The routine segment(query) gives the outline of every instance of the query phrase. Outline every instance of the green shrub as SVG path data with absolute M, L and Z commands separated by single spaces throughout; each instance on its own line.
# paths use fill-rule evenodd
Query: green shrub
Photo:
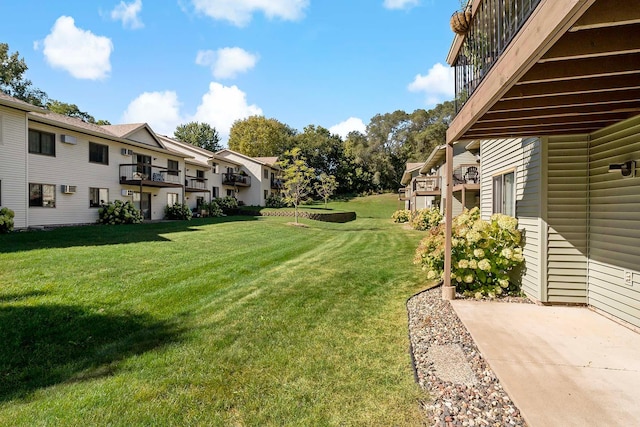
M 431 208 L 423 209 L 416 212 L 411 219 L 411 225 L 413 229 L 424 231 L 436 226 L 439 225 L 442 220 L 442 215 L 437 207 L 433 207 Z
M 451 278 L 458 291 L 468 296 L 479 298 L 486 296 L 492 298 L 504 294 L 514 294 L 519 292 L 518 286 L 510 281 L 509 272 L 524 261 L 520 245 L 521 235 L 516 228 L 518 222 L 515 218 L 500 214 L 493 215 L 489 221 L 480 220 L 479 208 L 474 208 L 470 211 L 466 210 L 452 221 L 452 267 Z M 421 265 L 429 280 L 442 279 L 444 270 L 444 224 L 430 230 L 429 235 L 422 240 L 416 251 L 414 262 Z
M 405 223 L 409 222 L 411 218 L 411 214 L 410 210 L 402 209 L 403 210 L 398 210 L 393 213 L 391 218 L 393 219 L 394 223 Z
M 190 208 L 185 204 L 176 203 L 170 206 L 168 204 L 165 208 L 165 219 L 174 220 L 191 220 L 193 214 Z
M 228 213 L 237 210 L 239 205 L 238 204 L 238 200 L 233 197 L 229 196 L 225 196 L 225 197 L 215 199 L 216 204 L 221 208 L 224 213 Z
M 14 213 L 11 209 L 5 208 L 0 208 L 0 234 L 4 234 L 13 231 L 14 225 Z
M 276 194 L 269 194 L 266 199 L 265 202 L 265 206 L 268 208 L 282 208 L 286 206 L 286 204 L 284 200 L 280 195 Z
M 220 217 L 224 215 L 222 210 L 220 206 L 218 204 L 215 199 L 209 203 L 205 203 L 202 208 L 207 211 L 208 211 L 208 216 L 211 217 Z
M 113 225 L 118 224 L 130 224 L 141 223 L 143 220 L 143 216 L 141 211 L 135 207 L 131 201 L 121 202 L 123 201 L 117 200 L 115 202 L 111 202 L 102 207 L 98 211 L 99 217 L 97 222 L 101 224 Z

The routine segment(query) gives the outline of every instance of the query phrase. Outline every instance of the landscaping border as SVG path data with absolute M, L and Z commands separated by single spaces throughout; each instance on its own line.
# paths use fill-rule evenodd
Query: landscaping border
M 319 213 L 316 213 L 304 211 L 300 211 L 298 214 L 299 217 L 323 222 L 342 223 L 353 221 L 356 219 L 356 212 Z M 253 216 L 265 216 L 288 217 L 295 217 L 295 212 L 290 210 L 276 211 L 270 211 L 240 210 L 238 214 Z

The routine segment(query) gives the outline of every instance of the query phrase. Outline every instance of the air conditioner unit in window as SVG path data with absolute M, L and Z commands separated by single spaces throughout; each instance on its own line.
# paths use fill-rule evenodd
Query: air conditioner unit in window
M 129 156 L 133 155 L 133 151 L 130 149 L 122 148 L 121 150 L 121 154 L 125 156 Z
M 77 144 L 77 140 L 76 137 L 69 135 L 63 135 L 65 134 L 61 135 L 61 142 L 68 144 L 75 145 Z
M 134 192 L 133 190 L 122 189 L 121 191 L 121 195 L 124 196 L 133 196 Z
M 72 194 L 76 193 L 77 188 L 76 186 L 68 185 L 61 185 L 61 192 L 65 194 Z

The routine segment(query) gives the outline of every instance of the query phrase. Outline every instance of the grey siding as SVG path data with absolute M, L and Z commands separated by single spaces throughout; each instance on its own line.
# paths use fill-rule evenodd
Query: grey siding
M 27 188 L 26 184 L 27 170 L 26 154 L 27 146 L 26 137 L 27 139 L 26 113 L 7 108 L 0 107 L 0 160 L 0 176 L 2 195 L 1 205 L 15 211 L 14 228 L 27 228 Z
M 543 296 L 541 279 L 543 270 L 545 266 L 542 260 L 543 249 L 541 242 L 541 203 L 542 199 L 541 188 L 541 144 L 538 138 L 522 139 L 514 139 L 492 140 L 482 142 L 481 151 L 481 163 L 482 167 L 481 184 L 481 214 L 484 219 L 489 219 L 492 214 L 492 202 L 493 198 L 492 177 L 509 170 L 515 170 L 516 180 L 516 216 L 519 222 L 519 229 L 523 231 L 525 264 L 522 270 L 521 282 L 523 291 L 534 299 L 542 300 Z
M 547 222 L 548 226 L 547 259 L 547 298 L 542 300 L 551 303 L 587 303 L 587 223 L 588 201 L 588 138 L 583 136 L 549 138 L 547 148 Z
M 619 174 L 608 173 L 608 165 L 612 163 L 621 163 L 628 160 L 634 160 L 640 163 L 640 115 L 633 119 L 592 134 L 589 161 L 590 196 L 589 247 L 590 252 L 588 299 L 589 304 L 609 314 L 640 327 L 640 177 L 626 179 Z M 625 275 L 630 279 L 625 284 Z

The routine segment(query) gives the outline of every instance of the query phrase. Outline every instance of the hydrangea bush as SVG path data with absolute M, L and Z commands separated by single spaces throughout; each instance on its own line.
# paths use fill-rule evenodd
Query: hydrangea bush
M 209 203 L 205 203 L 203 207 L 208 213 L 209 218 L 210 217 L 222 217 L 224 214 L 221 207 L 220 207 L 216 201 L 216 198 Z
M 281 195 L 270 193 L 265 200 L 265 207 L 270 208 L 282 208 L 286 206 L 286 203 Z
M 116 200 L 115 202 L 111 202 L 98 209 L 99 217 L 97 222 L 101 224 L 115 225 L 116 224 L 130 224 L 141 223 L 143 220 L 143 216 L 140 210 L 136 208 L 131 201 L 122 202 L 121 200 Z
M 402 209 L 404 210 L 398 210 L 393 213 L 392 216 L 394 223 L 405 223 L 409 222 L 411 218 L 411 214 L 410 210 Z
M 190 208 L 185 204 L 176 203 L 170 206 L 168 204 L 165 208 L 165 218 L 171 220 L 191 220 L 193 214 Z
M 451 277 L 458 291 L 468 296 L 479 298 L 486 296 L 492 298 L 505 294 L 514 294 L 520 291 L 517 286 L 509 280 L 509 272 L 515 267 L 522 263 L 524 259 L 520 245 L 521 235 L 517 228 L 517 219 L 506 215 L 494 214 L 488 222 L 481 219 L 478 207 L 469 211 L 465 211 L 452 221 L 452 270 Z M 444 270 L 444 225 L 431 229 L 428 236 L 421 241 L 416 253 L 414 262 L 421 265 L 429 280 L 442 279 Z
M 224 213 L 236 213 L 239 206 L 236 197 L 226 196 L 224 197 L 215 199 L 215 203 L 219 206 Z
M 13 231 L 14 225 L 14 211 L 5 207 L 6 208 L 0 208 L 0 234 L 4 234 Z
M 439 209 L 435 207 L 431 207 L 433 208 L 422 209 L 416 212 L 413 216 L 411 220 L 411 225 L 414 229 L 423 231 L 428 230 L 435 226 L 439 225 L 442 220 L 442 215 Z

